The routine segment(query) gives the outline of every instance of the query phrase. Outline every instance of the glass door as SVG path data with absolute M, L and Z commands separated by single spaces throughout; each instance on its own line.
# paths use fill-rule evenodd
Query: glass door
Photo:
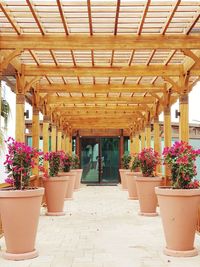
M 99 182 L 99 138 L 81 138 L 81 168 L 83 169 L 82 178 L 82 182 L 91 182 L 96 183 L 94 182 Z
M 100 167 L 101 167 L 100 172 L 100 179 L 102 183 L 115 183 L 119 181 L 119 176 L 118 172 L 119 164 L 119 138 L 112 138 L 108 137 L 110 138 L 101 138 L 100 141 L 100 153 L 101 155 L 100 160 L 101 158 Z
M 115 183 L 119 181 L 119 176 L 118 172 L 119 164 L 119 138 L 103 137 L 94 138 L 94 137 L 81 138 L 81 167 L 83 170 L 82 178 L 82 182 L 91 183 Z

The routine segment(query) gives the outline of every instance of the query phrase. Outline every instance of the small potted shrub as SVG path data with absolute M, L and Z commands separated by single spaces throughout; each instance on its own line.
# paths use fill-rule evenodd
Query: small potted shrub
M 151 148 L 145 148 L 138 154 L 138 158 L 140 163 L 140 167 L 142 172 L 142 176 L 139 176 L 135 177 L 137 190 L 140 206 L 140 215 L 151 216 L 156 216 L 158 215 L 156 211 L 157 203 L 157 198 L 155 192 L 155 188 L 156 186 L 160 186 L 162 182 L 162 178 L 156 176 L 155 172 L 157 164 L 160 162 L 160 158 L 158 153 Z
M 35 188 L 29 186 L 31 171 L 35 164 L 36 159 L 40 153 L 35 149 L 13 139 L 9 138 L 6 142 L 8 147 L 8 152 L 6 156 L 6 160 L 4 163 L 8 173 L 8 177 L 5 181 L 12 186 L 1 190 L 0 191 L 0 210 L 7 251 L 3 254 L 4 258 L 12 260 L 23 260 L 33 258 L 39 256 L 35 248 L 35 241 L 39 217 L 42 198 L 44 192 L 44 188 Z
M 67 176 L 59 175 L 58 173 L 60 169 L 61 165 L 62 156 L 62 152 L 58 151 L 54 152 L 49 152 L 44 155 L 44 160 L 48 161 L 49 163 L 49 174 L 45 173 L 43 181 L 45 189 L 45 193 L 47 206 L 47 211 L 46 215 L 54 216 L 58 216 L 65 215 L 65 212 L 63 211 L 64 205 L 64 201 L 68 183 L 69 178 Z
M 74 191 L 75 189 L 76 191 L 80 189 L 80 182 L 81 184 L 82 171 L 84 170 L 80 169 L 80 160 L 78 156 L 79 155 L 73 154 L 72 157 L 72 161 L 71 170 L 72 174 L 73 172 L 77 175 L 76 176 L 74 187 Z
M 135 154 L 132 159 L 131 171 L 126 173 L 127 181 L 127 186 L 129 195 L 129 199 L 138 199 L 138 197 L 136 185 L 135 176 L 141 175 L 141 173 L 139 171 L 140 163 L 138 154 Z
M 172 256 L 194 256 L 198 254 L 196 249 L 194 247 L 194 241 L 196 226 L 198 212 L 198 208 L 200 204 L 200 195 L 199 182 L 193 178 L 197 175 L 195 161 L 200 154 L 200 150 L 194 150 L 188 143 L 180 141 L 182 142 L 175 142 L 173 146 L 169 148 L 165 148 L 163 152 L 164 160 L 164 164 L 168 165 L 171 171 L 171 187 L 157 187 L 155 190 L 158 198 L 164 231 L 166 242 L 166 247 L 164 250 L 164 254 Z
M 121 181 L 122 190 L 127 190 L 127 182 L 126 173 L 129 169 L 130 168 L 131 156 L 129 153 L 124 153 L 121 160 L 122 164 L 122 169 L 119 169 L 119 170 Z

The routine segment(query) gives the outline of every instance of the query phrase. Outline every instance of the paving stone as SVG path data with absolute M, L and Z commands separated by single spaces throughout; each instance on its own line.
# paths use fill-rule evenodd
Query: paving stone
M 130 200 L 127 199 L 127 192 L 119 190 L 119 187 L 101 187 L 89 187 L 83 186 L 81 190 L 75 193 L 74 200 L 65 202 L 65 206 L 66 216 L 54 217 L 45 216 L 45 208 L 41 209 L 36 245 L 36 247 L 39 252 L 39 257 L 29 260 L 18 262 L 7 261 L 0 257 L 0 267 L 200 267 L 200 255 L 190 258 L 178 258 L 168 257 L 162 253 L 165 243 L 160 216 L 156 217 L 146 217 L 138 215 L 139 205 L 138 201 Z M 195 245 L 200 251 L 200 236 L 196 234 Z M 5 250 L 5 242 L 3 237 L 0 241 L 1 250 Z

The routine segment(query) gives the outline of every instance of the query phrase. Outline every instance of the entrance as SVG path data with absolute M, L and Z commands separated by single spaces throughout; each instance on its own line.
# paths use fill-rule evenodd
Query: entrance
M 82 178 L 82 182 L 89 183 L 115 183 L 119 181 L 119 176 L 118 172 L 119 164 L 119 137 L 110 138 L 112 137 L 84 137 L 79 140 L 81 140 L 81 167 L 83 170 Z

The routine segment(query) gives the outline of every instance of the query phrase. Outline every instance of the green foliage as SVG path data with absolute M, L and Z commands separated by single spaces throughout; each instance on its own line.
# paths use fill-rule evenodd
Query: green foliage
M 137 154 L 133 156 L 133 163 L 132 161 L 131 171 L 135 171 L 136 169 L 140 167 L 140 162 L 138 154 Z
M 122 157 L 122 169 L 129 169 L 130 165 L 129 167 L 131 161 L 131 157 L 129 153 L 124 153 Z
M 5 121 L 5 125 L 7 128 L 7 124 L 10 113 L 10 108 L 9 104 L 6 100 L 2 98 L 1 101 L 1 115 L 4 119 Z
M 80 165 L 80 161 L 78 155 L 74 154 L 70 157 L 72 158 L 71 164 L 71 168 L 74 169 L 79 169 Z

